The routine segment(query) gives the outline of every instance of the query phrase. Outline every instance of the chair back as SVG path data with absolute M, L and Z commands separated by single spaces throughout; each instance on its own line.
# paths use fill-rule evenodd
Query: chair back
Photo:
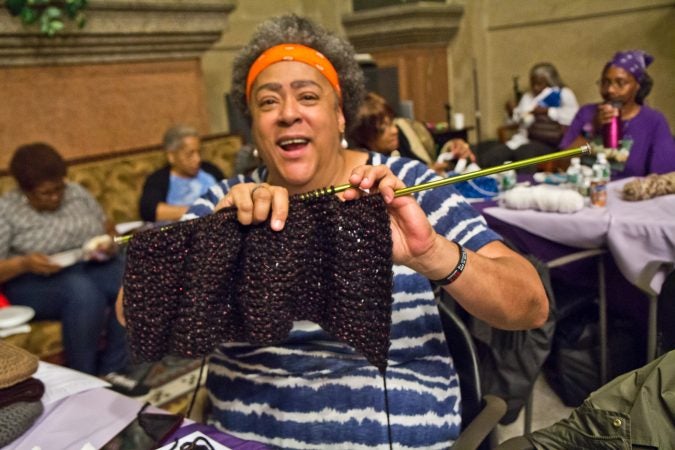
M 461 401 L 462 408 L 461 415 L 463 427 L 471 423 L 482 409 L 482 396 L 477 352 L 471 334 L 462 320 L 455 311 L 451 299 L 445 291 L 441 290 L 438 305 L 444 332 L 460 382 Z

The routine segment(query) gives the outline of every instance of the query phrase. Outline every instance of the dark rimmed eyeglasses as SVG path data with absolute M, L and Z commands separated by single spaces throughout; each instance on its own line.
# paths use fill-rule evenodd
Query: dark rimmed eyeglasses
M 622 89 L 630 84 L 630 80 L 622 79 L 615 79 L 613 80 L 607 79 L 596 80 L 596 84 L 600 87 L 604 89 L 614 86 L 618 89 Z

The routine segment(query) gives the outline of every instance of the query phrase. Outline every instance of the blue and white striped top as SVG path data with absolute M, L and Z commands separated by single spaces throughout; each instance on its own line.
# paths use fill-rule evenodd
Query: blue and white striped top
M 389 449 L 389 443 L 383 379 L 379 371 L 351 348 L 333 339 L 317 325 L 310 322 L 296 322 L 287 341 L 279 345 L 263 347 L 240 343 L 221 344 L 210 359 L 207 383 L 213 405 L 210 422 L 218 428 L 241 438 L 259 441 L 282 449 Z M 404 266 L 394 265 L 391 341 L 386 378 L 393 446 L 397 449 L 444 449 L 450 447 L 460 432 L 460 394 L 458 380 L 445 340 L 431 285 L 427 279 Z M 453 187 L 446 186 L 414 194 L 437 232 L 475 251 L 499 237 Z M 385 164 L 408 186 L 432 180 L 438 176 L 419 161 L 370 153 L 372 165 Z M 190 208 L 187 218 L 202 216 L 211 212 L 217 202 L 233 185 L 243 182 L 262 182 L 266 176 L 266 169 L 260 169 L 247 178 L 241 176 L 220 182 Z

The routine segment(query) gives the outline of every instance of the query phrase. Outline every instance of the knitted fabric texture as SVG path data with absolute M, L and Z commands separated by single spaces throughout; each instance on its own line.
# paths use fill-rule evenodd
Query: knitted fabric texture
M 636 201 L 650 199 L 659 196 L 671 194 L 675 194 L 675 172 L 660 175 L 654 174 L 645 177 L 639 177 L 623 185 L 623 199 L 629 201 Z
M 31 402 L 40 400 L 44 392 L 44 384 L 38 379 L 32 377 L 12 386 L 0 390 L 0 408 L 19 402 Z
M 32 402 L 18 402 L 0 409 L 0 447 L 4 447 L 15 440 L 28 430 L 37 419 L 43 413 L 43 405 L 39 400 Z
M 38 370 L 38 357 L 25 350 L 13 345 L 0 340 L 0 389 L 8 387 L 27 379 Z
M 294 320 L 309 320 L 315 322 L 338 340 L 349 344 L 372 364 L 382 370 L 386 368 L 391 320 L 392 286 L 391 234 L 388 214 L 381 196 L 374 195 L 343 203 L 334 195 L 304 200 L 295 197 L 290 198 L 289 215 L 284 229 L 279 232 L 271 230 L 269 222 L 244 227 L 237 221 L 235 208 L 224 209 L 208 216 L 176 224 L 167 229 L 152 229 L 136 234 L 129 245 L 124 280 L 124 305 L 130 349 L 138 360 L 157 360 L 167 354 L 194 358 L 210 353 L 220 342 L 246 342 L 256 345 L 268 345 L 282 342 L 289 334 Z

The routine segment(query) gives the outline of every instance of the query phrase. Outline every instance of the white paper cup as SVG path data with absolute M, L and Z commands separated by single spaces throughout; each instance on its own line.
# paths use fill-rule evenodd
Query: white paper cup
M 453 125 L 455 129 L 464 129 L 465 126 L 464 115 L 463 113 L 454 113 L 453 116 Z

